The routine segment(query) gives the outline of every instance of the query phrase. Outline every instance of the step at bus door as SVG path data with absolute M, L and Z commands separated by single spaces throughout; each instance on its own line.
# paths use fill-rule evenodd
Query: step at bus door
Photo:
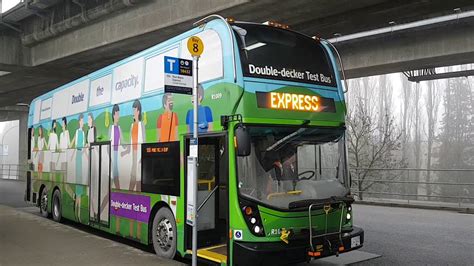
M 110 148 L 110 143 L 92 143 L 89 150 L 90 152 L 90 167 L 89 172 L 90 176 L 89 211 L 90 222 L 107 226 L 109 225 L 109 213 L 110 191 L 110 173 L 111 169 Z

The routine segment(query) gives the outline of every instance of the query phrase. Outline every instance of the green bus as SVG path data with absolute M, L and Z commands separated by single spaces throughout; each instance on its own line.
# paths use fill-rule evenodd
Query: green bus
M 240 22 L 212 15 L 196 23 L 194 28 L 182 34 L 67 84 L 34 99 L 29 110 L 29 171 L 27 177 L 26 200 L 39 207 L 41 215 L 59 221 L 67 219 L 152 246 L 158 255 L 166 258 L 191 257 L 192 228 L 186 222 L 187 180 L 187 159 L 193 128 L 193 103 L 190 95 L 164 91 L 164 66 L 166 57 L 192 59 L 185 43 L 192 35 L 202 39 L 205 47 L 199 62 L 198 89 L 198 155 L 198 260 L 224 265 L 253 265 L 290 264 L 347 252 L 361 247 L 364 239 L 363 229 L 353 226 L 349 175 L 345 142 L 345 122 L 346 106 L 334 48 L 326 41 L 308 37 L 277 23 L 261 24 Z

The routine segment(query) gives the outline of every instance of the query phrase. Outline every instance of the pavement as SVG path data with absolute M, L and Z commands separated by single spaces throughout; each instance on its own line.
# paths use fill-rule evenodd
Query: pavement
M 182 265 L 181 262 L 163 259 L 156 256 L 150 247 L 72 222 L 56 223 L 40 216 L 37 207 L 30 207 L 23 202 L 24 182 L 0 179 L 0 266 L 9 265 L 82 265 L 87 264 L 110 265 Z M 474 261 L 474 214 L 459 213 L 454 211 L 376 206 L 356 204 L 353 208 L 354 212 L 354 224 L 365 229 L 365 244 L 361 249 L 340 255 L 312 261 L 311 265 L 472 265 Z
M 160 258 L 151 252 L 136 247 L 129 243 L 122 243 L 106 238 L 99 231 L 91 232 L 82 226 L 58 223 L 30 212 L 37 212 L 37 208 L 33 207 L 25 208 L 16 208 L 0 205 L 0 265 L 86 265 L 90 264 L 105 265 L 183 265 L 179 262 Z

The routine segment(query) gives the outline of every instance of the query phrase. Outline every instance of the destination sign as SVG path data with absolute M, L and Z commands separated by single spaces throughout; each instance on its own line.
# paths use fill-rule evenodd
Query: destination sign
M 315 95 L 296 94 L 292 93 L 278 92 L 256 92 L 257 101 L 257 105 L 259 108 L 263 108 L 283 110 L 304 111 L 307 112 L 336 112 L 335 104 L 334 99 L 330 98 L 326 98 Z

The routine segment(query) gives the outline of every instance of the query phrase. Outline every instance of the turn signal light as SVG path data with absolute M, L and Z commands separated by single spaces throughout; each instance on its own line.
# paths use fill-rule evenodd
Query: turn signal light
M 338 252 L 343 252 L 344 250 L 344 246 L 340 246 L 338 250 L 340 251 Z
M 308 254 L 309 256 L 316 257 L 321 256 L 321 252 L 315 252 L 309 251 Z
M 248 216 L 250 216 L 253 212 L 252 208 L 248 206 L 244 207 L 244 213 Z

